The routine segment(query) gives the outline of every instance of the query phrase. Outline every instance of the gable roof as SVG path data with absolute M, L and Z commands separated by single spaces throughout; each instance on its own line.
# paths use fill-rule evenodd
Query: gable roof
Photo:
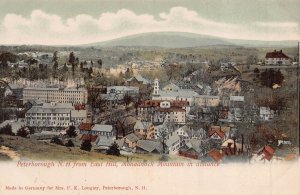
M 140 120 L 136 122 L 134 126 L 134 130 L 141 129 L 148 129 L 148 128 L 152 123 L 151 122 L 141 121 Z
M 88 131 L 92 129 L 93 124 L 91 123 L 82 123 L 79 125 L 79 129 L 82 130 Z
M 223 156 L 217 149 L 213 149 L 209 151 L 208 154 L 214 161 L 219 162 L 221 159 L 222 161 Z
M 222 130 L 218 129 L 219 130 L 211 130 L 209 131 L 209 135 L 210 137 L 216 133 L 221 139 L 223 139 L 225 135 L 225 134 Z
M 165 144 L 169 147 L 173 146 L 171 145 L 178 141 L 180 141 L 180 137 L 175 133 L 170 133 L 168 136 L 166 142 L 165 140 Z
M 158 142 L 147 140 L 138 140 L 137 144 L 137 148 L 138 147 L 146 151 L 151 153 L 152 152 L 155 150 L 159 151 L 157 152 L 162 152 L 162 146 L 160 142 Z
M 95 124 L 92 128 L 93 131 L 101 131 L 108 132 L 112 132 L 113 128 L 113 126 L 111 125 L 107 125 Z
M 134 79 L 135 79 L 140 82 L 141 82 L 146 85 L 146 84 L 150 84 L 150 81 L 149 81 L 141 76 L 142 75 L 137 75 L 135 76 L 134 76 L 127 80 L 126 82 L 129 82 L 133 80 Z
M 111 137 L 107 136 L 98 136 L 98 138 L 96 144 L 98 146 L 111 146 L 114 141 L 115 140 Z
M 285 54 L 281 51 L 283 50 L 278 51 L 274 50 L 273 52 L 269 52 L 266 54 L 266 58 L 283 58 L 288 59 L 289 57 Z
M 131 134 L 126 135 L 126 137 L 129 141 L 134 142 L 136 142 L 141 139 L 133 133 L 129 133 Z
M 81 136 L 80 140 L 85 141 L 86 140 L 90 140 L 91 142 L 95 142 L 97 140 L 98 136 L 96 135 L 85 134 Z

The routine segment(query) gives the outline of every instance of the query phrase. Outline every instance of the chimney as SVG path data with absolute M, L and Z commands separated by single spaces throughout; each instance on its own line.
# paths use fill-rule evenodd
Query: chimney
M 241 151 L 243 154 L 244 141 L 244 136 L 245 135 L 241 134 L 242 140 L 242 146 Z
M 276 50 L 273 51 L 276 52 Z
M 280 50 L 280 53 L 282 53 L 282 50 Z

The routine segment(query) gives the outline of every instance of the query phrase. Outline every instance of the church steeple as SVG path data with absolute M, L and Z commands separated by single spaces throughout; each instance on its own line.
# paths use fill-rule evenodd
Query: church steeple
M 156 78 L 154 81 L 154 86 L 153 95 L 159 95 L 159 80 Z

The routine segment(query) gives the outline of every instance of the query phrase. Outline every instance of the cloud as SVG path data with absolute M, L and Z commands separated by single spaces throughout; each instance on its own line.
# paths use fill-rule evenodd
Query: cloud
M 145 14 L 138 14 L 126 9 L 122 9 L 115 12 L 107 12 L 103 13 L 96 18 L 86 14 L 81 14 L 71 18 L 64 19 L 58 15 L 47 13 L 41 10 L 33 10 L 29 17 L 25 17 L 14 13 L 8 14 L 4 17 L 0 26 L 0 44 L 38 44 L 53 45 L 68 44 L 72 45 L 104 41 L 120 37 L 135 34 L 149 32 L 162 32 L 166 31 L 187 32 L 215 36 L 225 38 L 255 40 L 295 40 L 299 39 L 299 24 L 290 21 L 284 22 L 267 22 L 259 21 L 248 24 L 236 24 L 217 22 L 203 17 L 195 11 L 182 7 L 173 7 L 167 12 L 163 12 L 156 16 Z

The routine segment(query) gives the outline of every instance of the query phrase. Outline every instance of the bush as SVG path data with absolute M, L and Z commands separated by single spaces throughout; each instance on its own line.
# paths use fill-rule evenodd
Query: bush
M 106 153 L 109 155 L 111 155 L 120 156 L 120 152 L 119 147 L 115 141 L 109 148 Z
M 73 142 L 71 141 L 73 140 L 68 140 L 68 142 L 64 145 L 67 147 L 74 147 L 75 146 Z
M 29 130 L 29 134 L 34 134 L 35 132 L 34 128 L 29 126 L 27 126 L 28 130 Z
M 92 145 L 90 140 L 84 140 L 81 145 L 80 149 L 83 150 L 87 151 L 91 151 Z
M 55 144 L 64 146 L 63 142 L 62 141 L 59 137 L 53 137 L 50 142 L 50 143 L 54 143 Z
M 23 137 L 27 137 L 29 134 L 29 132 L 25 129 L 27 128 L 23 127 L 18 130 L 16 135 L 19 136 Z
M 73 126 L 69 126 L 68 131 L 67 129 L 66 134 L 70 137 L 76 137 L 77 135 L 76 131 L 75 130 L 75 126 L 71 125 Z
M 257 68 L 255 68 L 254 71 L 254 73 L 260 73 L 260 70 Z
M 12 128 L 10 124 L 5 125 L 4 127 L 0 128 L 0 134 L 11 135 L 16 135 L 12 132 Z

